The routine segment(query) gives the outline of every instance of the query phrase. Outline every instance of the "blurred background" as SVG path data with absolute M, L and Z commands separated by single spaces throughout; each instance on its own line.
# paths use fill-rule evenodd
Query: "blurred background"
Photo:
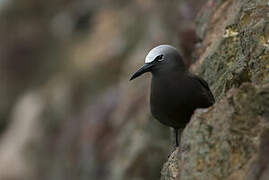
M 140 79 L 129 82 L 130 76 L 144 63 L 144 59 L 149 50 L 158 44 L 171 44 L 179 48 L 186 64 L 190 65 L 196 57 L 195 49 L 199 40 L 196 36 L 194 27 L 196 15 L 206 0 L 171 0 L 167 1 L 157 0 L 117 0 L 113 1 L 105 0 L 49 0 L 45 1 L 31 0 L 0 0 L 0 132 L 0 180 L 19 180 L 23 179 L 32 180 L 96 180 L 123 180 L 127 179 L 144 180 L 159 179 L 161 168 L 173 146 L 170 137 L 170 130 L 157 122 L 150 116 L 148 103 L 149 83 L 149 74 L 145 75 Z

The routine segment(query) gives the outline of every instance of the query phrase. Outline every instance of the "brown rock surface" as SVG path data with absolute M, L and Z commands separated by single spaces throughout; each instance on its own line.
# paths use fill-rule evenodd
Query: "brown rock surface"
M 207 7 L 211 7 L 202 10 L 200 16 L 205 18 L 198 18 L 198 33 L 203 40 L 198 51 L 200 57 L 198 62 L 191 69 L 196 71 L 208 81 L 214 94 L 218 100 L 214 106 L 206 110 L 197 110 L 193 116 L 191 121 L 184 130 L 180 147 L 168 160 L 163 167 L 161 179 L 166 180 L 174 179 L 187 180 L 215 180 L 219 179 L 232 180 L 260 180 L 269 178 L 268 169 L 268 157 L 269 97 L 269 60 L 268 35 L 269 21 L 268 16 L 269 10 L 268 1 L 259 0 L 239 1 L 228 0 L 230 1 L 208 1 Z

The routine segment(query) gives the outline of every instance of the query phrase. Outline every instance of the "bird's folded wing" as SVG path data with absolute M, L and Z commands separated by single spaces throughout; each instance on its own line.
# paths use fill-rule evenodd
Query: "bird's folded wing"
M 207 93 L 209 96 L 213 105 L 214 101 L 215 102 L 214 96 L 213 95 L 211 91 L 207 82 L 203 79 L 197 76 L 194 76 L 194 78 L 198 80 L 203 87 L 208 91 Z

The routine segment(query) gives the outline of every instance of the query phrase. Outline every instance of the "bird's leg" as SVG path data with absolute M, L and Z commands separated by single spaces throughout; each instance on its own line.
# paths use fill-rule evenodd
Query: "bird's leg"
M 173 149 L 168 156 L 168 159 L 172 154 L 179 146 L 179 138 L 178 137 L 179 133 L 179 129 L 175 128 L 173 128 L 175 137 L 175 147 L 174 145 Z
M 174 127 L 175 137 L 175 142 L 176 148 L 179 147 L 179 142 L 178 135 L 179 129 L 175 128 Z

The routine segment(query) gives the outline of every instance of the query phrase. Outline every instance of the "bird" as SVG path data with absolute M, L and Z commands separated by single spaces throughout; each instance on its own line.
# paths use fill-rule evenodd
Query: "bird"
M 145 58 L 145 64 L 131 76 L 130 81 L 147 72 L 152 73 L 150 96 L 150 109 L 153 117 L 163 124 L 174 129 L 175 139 L 175 146 L 179 147 L 178 132 L 183 129 L 190 120 L 195 109 L 200 108 L 207 108 L 211 106 L 216 102 L 207 82 L 197 75 L 191 73 L 185 65 L 181 56 L 176 48 L 170 45 L 163 44 L 151 49 Z

